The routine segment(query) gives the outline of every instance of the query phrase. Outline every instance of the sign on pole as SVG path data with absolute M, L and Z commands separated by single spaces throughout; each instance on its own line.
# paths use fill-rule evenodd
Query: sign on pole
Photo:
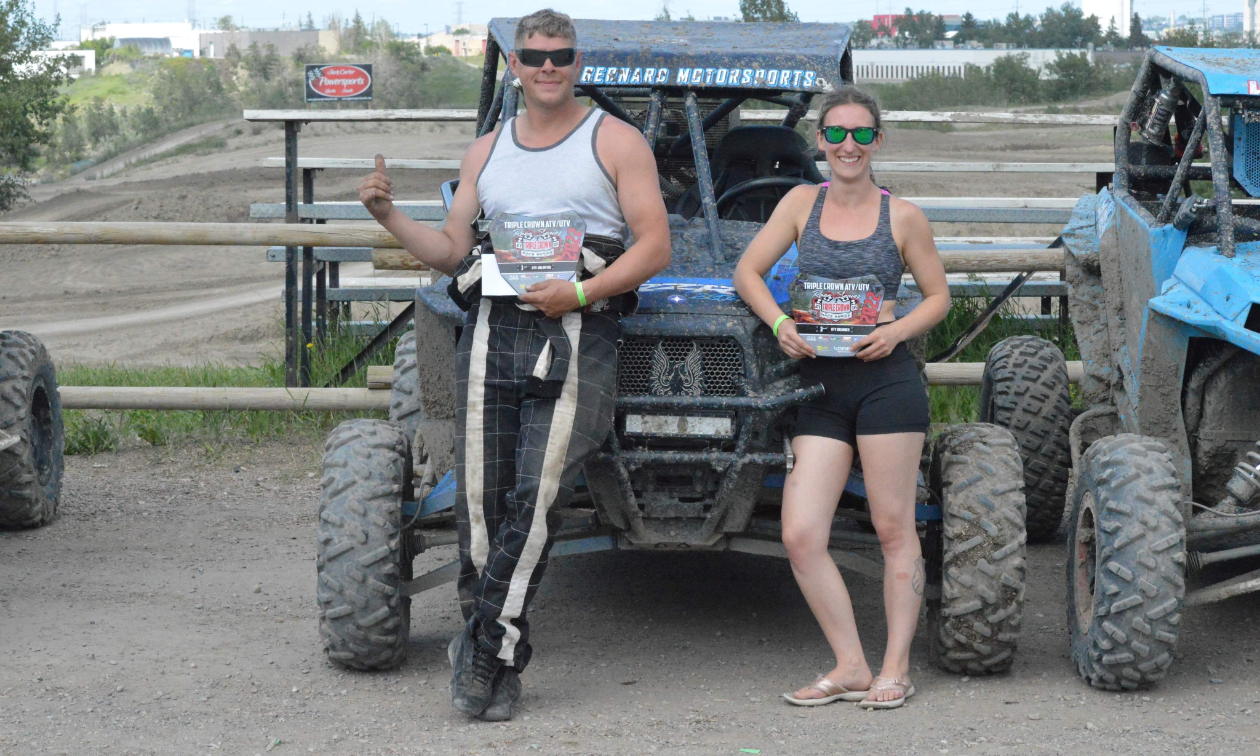
M 356 101 L 372 99 L 372 64 L 305 64 L 305 102 L 332 101 Z

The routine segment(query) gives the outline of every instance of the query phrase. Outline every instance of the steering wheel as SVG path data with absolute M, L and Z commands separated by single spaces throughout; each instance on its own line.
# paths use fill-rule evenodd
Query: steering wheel
M 775 188 L 790 189 L 799 185 L 813 185 L 813 181 L 799 177 L 775 176 L 777 177 L 764 177 L 747 180 L 727 189 L 717 201 L 716 206 L 718 217 L 724 219 L 764 222 L 765 218 L 759 218 L 749 217 L 747 213 L 740 211 L 739 215 L 744 217 L 737 217 L 735 212 L 727 213 L 727 210 L 732 210 L 735 202 L 744 195 L 756 191 Z

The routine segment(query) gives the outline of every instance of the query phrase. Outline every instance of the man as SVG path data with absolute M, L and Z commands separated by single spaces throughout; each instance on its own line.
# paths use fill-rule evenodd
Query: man
M 469 311 L 457 350 L 456 508 L 461 564 L 459 595 L 468 626 L 451 644 L 453 705 L 462 712 L 492 721 L 509 719 L 520 690 L 518 675 L 530 659 L 526 611 L 542 576 L 558 519 L 547 512 L 567 505 L 583 462 L 598 450 L 612 429 L 620 315 L 634 311 L 635 288 L 670 263 L 670 235 L 653 156 L 643 136 L 629 124 L 577 103 L 572 90 L 582 62 L 571 18 L 547 9 L 519 20 L 509 65 L 522 90 L 526 112 L 475 141 L 462 159 L 459 184 L 441 232 L 408 219 L 392 206 L 392 189 L 379 154 L 375 172 L 360 184 L 360 198 L 375 218 L 423 263 L 452 276 L 451 296 Z M 530 286 L 519 298 L 481 296 L 481 251 L 472 225 L 481 212 L 489 220 L 501 215 L 548 216 L 575 211 L 586 225 L 580 282 L 553 279 Z

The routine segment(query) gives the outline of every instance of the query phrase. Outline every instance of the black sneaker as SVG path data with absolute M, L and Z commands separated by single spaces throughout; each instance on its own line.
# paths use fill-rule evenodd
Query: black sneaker
M 493 655 L 482 650 L 478 647 L 469 630 L 465 630 L 453 640 L 448 649 L 448 655 L 453 671 L 451 682 L 452 702 L 456 709 L 471 716 L 482 714 L 490 702 L 496 676 L 503 662 Z
M 494 722 L 510 720 L 513 715 L 515 702 L 519 699 L 521 691 L 521 685 L 518 671 L 513 667 L 505 665 L 500 669 L 489 704 L 479 716 L 481 720 Z

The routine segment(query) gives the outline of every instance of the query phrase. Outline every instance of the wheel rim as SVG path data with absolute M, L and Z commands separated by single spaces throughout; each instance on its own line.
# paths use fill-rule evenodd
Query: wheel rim
M 40 385 L 35 388 L 32 396 L 30 440 L 38 480 L 41 487 L 46 487 L 51 483 L 53 476 L 53 416 L 50 398 L 44 386 Z
M 1082 498 L 1081 511 L 1074 530 L 1072 555 L 1073 561 L 1075 612 L 1080 632 L 1087 633 L 1092 623 L 1096 580 L 1097 558 L 1097 549 L 1095 503 L 1092 492 L 1085 492 Z

